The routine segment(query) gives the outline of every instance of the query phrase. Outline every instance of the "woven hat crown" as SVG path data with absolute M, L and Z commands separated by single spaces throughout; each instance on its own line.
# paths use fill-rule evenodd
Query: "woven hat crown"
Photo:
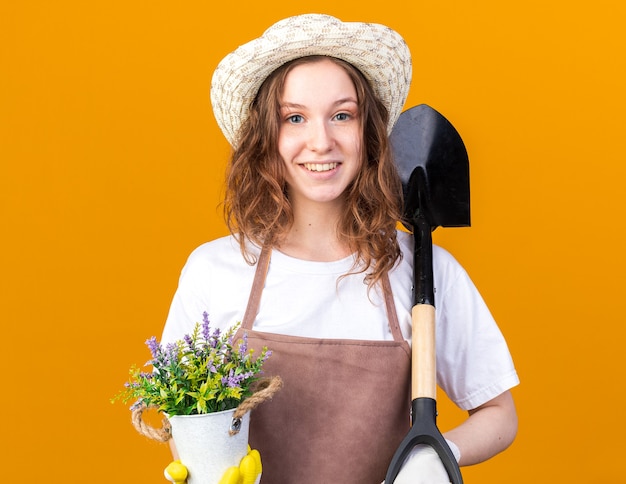
M 403 38 L 389 27 L 375 23 L 344 22 L 332 16 L 320 14 L 305 14 L 284 19 L 274 24 L 259 37 L 241 46 L 226 56 L 219 64 L 214 72 L 211 84 L 211 100 L 214 114 L 220 128 L 231 145 L 236 145 L 238 133 L 248 114 L 249 108 L 264 80 L 280 66 L 296 58 L 317 55 L 323 55 L 342 59 L 361 71 L 389 112 L 388 132 L 392 129 L 404 105 L 410 84 L 412 72 L 410 52 Z

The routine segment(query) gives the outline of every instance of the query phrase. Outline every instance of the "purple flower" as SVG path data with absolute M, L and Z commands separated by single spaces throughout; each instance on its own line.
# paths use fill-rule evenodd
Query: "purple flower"
M 150 337 L 145 343 L 148 347 L 150 351 L 152 356 L 154 359 L 158 359 L 158 358 L 162 352 L 162 348 L 161 347 L 157 341 L 155 336 Z
M 217 344 L 221 334 L 221 332 L 219 328 L 216 328 L 213 332 L 213 333 L 210 340 L 210 347 L 212 348 L 216 348 Z
M 175 364 L 178 362 L 178 347 L 176 343 L 167 343 L 165 350 L 165 366 Z
M 242 340 L 239 345 L 238 351 L 240 358 L 244 358 L 248 350 L 248 337 L 247 333 L 244 333 L 243 336 Z
M 226 385 L 226 386 L 231 388 L 240 387 L 242 382 L 254 376 L 254 372 L 247 372 L 236 375 L 234 370 L 231 369 L 228 376 L 224 376 L 221 380 L 222 384 Z
M 210 339 L 210 323 L 208 318 L 208 314 L 205 310 L 205 312 L 203 312 L 203 316 L 202 331 L 204 340 L 208 342 Z
M 240 383 L 246 378 L 244 374 L 235 375 L 233 370 L 231 369 L 228 376 L 222 377 L 221 382 L 228 387 L 232 388 L 239 387 Z
M 187 335 L 184 335 L 183 339 L 188 348 L 192 351 L 194 350 L 194 343 L 192 338 L 189 334 L 185 334 Z

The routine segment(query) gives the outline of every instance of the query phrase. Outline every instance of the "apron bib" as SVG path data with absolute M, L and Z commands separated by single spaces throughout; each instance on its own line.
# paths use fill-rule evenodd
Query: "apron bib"
M 284 386 L 273 398 L 253 411 L 250 424 L 250 446 L 260 452 L 263 464 L 262 484 L 380 484 L 384 479 L 393 454 L 410 428 L 410 349 L 400 331 L 388 277 L 383 278 L 386 309 L 394 341 L 381 341 L 309 338 L 260 332 L 253 329 L 270 260 L 270 249 L 264 249 L 260 255 L 246 313 L 236 337 L 240 338 L 245 331 L 248 336 L 248 346 L 259 352 L 264 345 L 272 351 L 272 356 L 264 363 L 264 376 L 281 376 Z

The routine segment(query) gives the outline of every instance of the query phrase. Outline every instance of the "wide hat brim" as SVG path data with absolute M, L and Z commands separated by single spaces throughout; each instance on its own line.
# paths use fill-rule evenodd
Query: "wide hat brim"
M 226 56 L 219 64 L 214 72 L 211 84 L 211 102 L 218 125 L 231 145 L 235 146 L 240 128 L 247 117 L 249 108 L 264 80 L 280 66 L 296 58 L 315 55 L 322 55 L 339 58 L 351 64 L 361 71 L 388 110 L 389 115 L 388 132 L 392 129 L 403 108 L 411 82 L 412 68 L 410 52 L 406 43 L 400 35 L 388 27 L 379 24 L 355 22 L 343 22 L 333 16 L 318 14 L 305 14 L 281 20 L 265 31 L 262 36 L 241 46 Z

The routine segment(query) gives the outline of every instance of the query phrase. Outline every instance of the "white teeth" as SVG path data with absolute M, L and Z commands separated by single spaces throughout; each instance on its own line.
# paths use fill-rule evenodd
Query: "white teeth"
M 338 162 L 334 162 L 332 163 L 305 163 L 304 166 L 307 170 L 311 171 L 320 172 L 332 170 L 338 166 Z

